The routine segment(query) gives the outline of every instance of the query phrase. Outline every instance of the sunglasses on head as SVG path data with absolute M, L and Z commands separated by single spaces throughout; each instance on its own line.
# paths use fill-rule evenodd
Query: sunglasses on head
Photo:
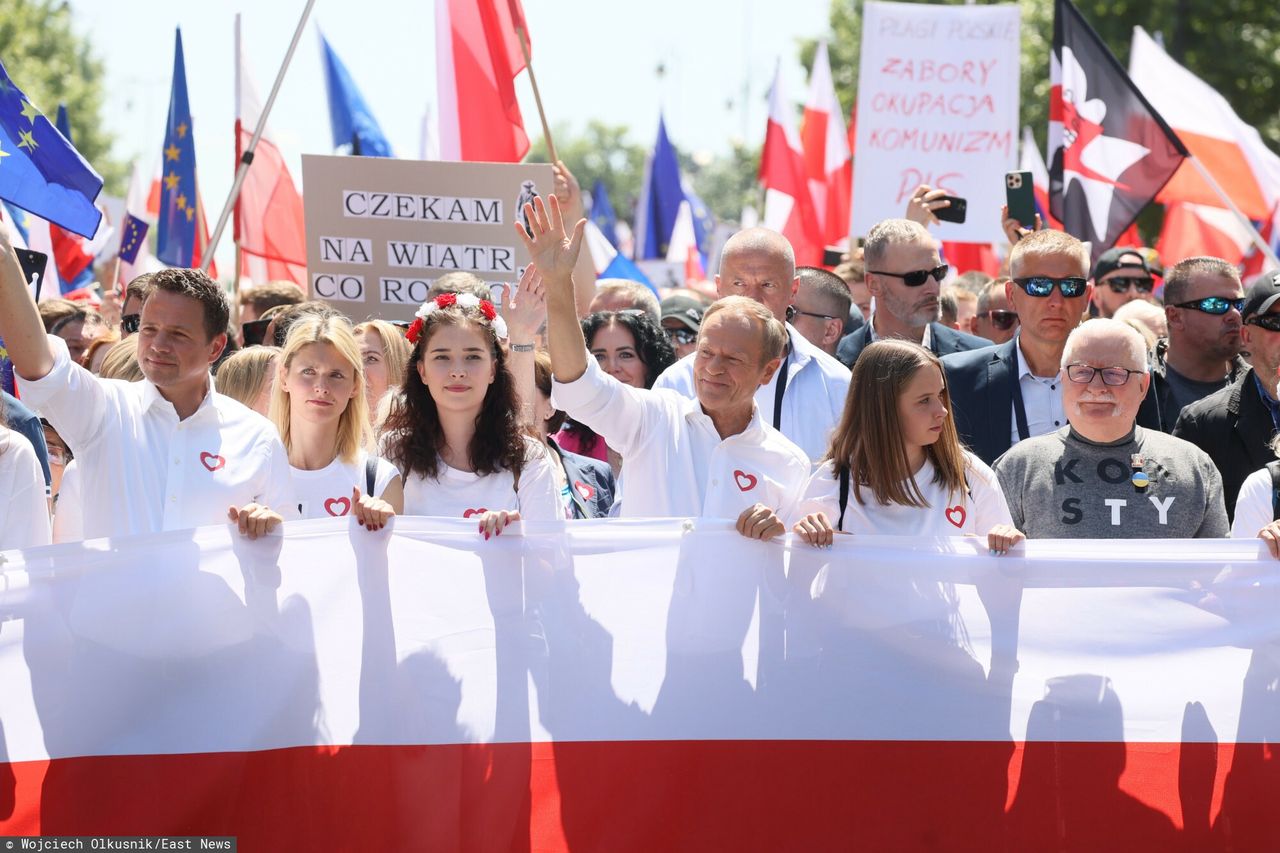
M 1018 321 L 1018 313 L 1006 310 L 990 310 L 992 311 L 982 312 L 975 315 L 979 318 L 988 318 L 994 328 L 1001 330 L 1007 330 L 1013 327 Z
M 1276 332 L 1280 332 L 1280 314 L 1265 314 L 1255 316 L 1246 321 L 1246 324 L 1257 326 L 1268 331 Z
M 1117 277 L 1106 280 L 1104 283 L 1110 287 L 1112 291 L 1118 294 L 1126 293 L 1132 288 L 1136 287 L 1139 292 L 1144 293 L 1148 293 L 1152 292 L 1154 285 L 1153 279 L 1145 277 Z
M 1075 277 L 1055 278 L 1044 276 L 1034 276 L 1014 279 L 1014 283 L 1030 296 L 1041 298 L 1048 297 L 1056 287 L 1061 293 L 1064 298 L 1074 298 L 1082 296 L 1085 292 L 1088 281 L 1082 277 Z
M 129 335 L 137 333 L 140 327 L 140 314 L 136 313 L 132 313 L 121 316 L 121 328 L 124 335 Z
M 1193 309 L 1211 315 L 1224 315 L 1233 309 L 1238 312 L 1242 311 L 1245 302 L 1244 298 L 1213 296 L 1202 299 L 1177 304 L 1172 307 Z
M 888 276 L 902 279 L 905 285 L 912 287 L 923 286 L 931 277 L 940 282 L 945 278 L 949 270 L 949 265 L 942 264 L 930 270 L 919 270 L 902 273 L 868 270 L 871 274 Z

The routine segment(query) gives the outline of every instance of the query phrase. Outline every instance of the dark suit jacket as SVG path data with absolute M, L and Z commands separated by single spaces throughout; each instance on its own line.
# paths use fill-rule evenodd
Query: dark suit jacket
M 991 346 L 992 342 L 987 339 L 952 329 L 940 323 L 935 322 L 930 324 L 931 350 L 940 357 L 948 354 L 968 351 Z M 869 322 L 858 329 L 843 337 L 838 344 L 837 359 L 851 369 L 861 353 L 870 342 L 871 326 Z
M 1018 372 L 1017 336 L 1006 343 L 946 356 L 942 359 L 957 430 L 962 443 L 989 465 L 1010 448 L 1013 418 L 1013 394 Z M 1160 430 L 1160 422 L 1156 396 L 1150 387 L 1137 416 L 1137 423 L 1145 428 Z
M 1259 393 L 1253 371 L 1249 370 L 1232 384 L 1184 408 L 1173 430 L 1173 435 L 1191 442 L 1206 452 L 1214 462 L 1221 474 L 1227 513 L 1231 519 L 1240 488 L 1247 476 L 1277 458 L 1268 445 L 1275 432 L 1271 415 Z
M 616 483 L 612 469 L 608 463 L 562 449 L 552 438 L 548 438 L 548 444 L 558 455 L 564 468 L 569 485 L 575 518 L 583 519 L 607 517 L 615 499 Z

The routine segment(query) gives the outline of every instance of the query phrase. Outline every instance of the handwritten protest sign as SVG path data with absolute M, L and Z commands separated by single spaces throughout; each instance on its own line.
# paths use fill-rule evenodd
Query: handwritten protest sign
M 303 163 L 308 271 L 312 293 L 358 321 L 372 316 L 390 320 L 410 320 L 436 278 L 448 272 L 473 272 L 489 284 L 514 283 L 530 260 L 511 224 L 521 218 L 524 203 L 554 190 L 551 165 L 467 163 L 304 155 Z
M 1004 173 L 1016 168 L 1020 45 L 1017 5 L 947 6 L 884 2 L 865 3 L 858 96 L 855 168 L 851 223 L 854 235 L 865 235 L 878 220 L 902 216 L 912 192 L 922 182 L 968 200 L 968 218 L 964 224 L 945 223 L 932 229 L 940 239 L 973 242 L 1003 241 L 998 212 L 1004 201 Z

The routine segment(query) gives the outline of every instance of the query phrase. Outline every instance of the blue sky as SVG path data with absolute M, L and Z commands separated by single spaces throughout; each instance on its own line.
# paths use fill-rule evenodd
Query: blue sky
M 829 0 L 690 2 L 686 0 L 650 0 L 645 4 L 610 0 L 525 0 L 536 71 L 550 121 L 567 121 L 579 129 L 592 117 L 632 127 L 632 140 L 649 145 L 661 107 L 674 143 L 689 151 L 723 152 L 734 137 L 763 140 L 767 106 L 765 94 L 779 56 L 791 98 L 803 98 L 805 79 L 797 58 L 797 39 L 826 34 Z M 147 169 L 159 160 L 169 95 L 174 26 L 182 27 L 202 193 L 209 218 L 215 218 L 231 186 L 234 164 L 234 13 L 241 10 L 244 43 L 261 98 L 265 99 L 304 4 L 301 0 L 264 0 L 251 6 L 215 0 L 114 0 L 72 0 L 77 31 L 88 36 L 105 66 L 109 90 L 103 119 L 117 138 L 116 155 L 125 159 L 141 158 Z M 356 3 L 319 0 L 268 123 L 300 180 L 299 155 L 332 151 L 316 26 L 320 27 L 352 73 L 399 156 L 417 157 L 423 111 L 435 98 L 434 3 L 369 0 Z M 523 77 L 516 82 L 531 138 L 540 135 L 530 87 Z M 229 242 L 224 240 L 217 259 L 229 264 Z M 661 63 L 667 70 L 661 81 L 654 71 Z

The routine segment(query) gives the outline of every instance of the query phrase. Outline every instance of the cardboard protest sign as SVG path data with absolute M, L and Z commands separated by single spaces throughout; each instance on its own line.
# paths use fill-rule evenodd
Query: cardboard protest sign
M 865 3 L 857 107 L 857 133 L 851 221 L 853 235 L 861 236 L 882 219 L 902 216 L 913 190 L 922 182 L 968 200 L 968 217 L 964 224 L 944 223 L 931 229 L 941 240 L 969 242 L 1003 242 L 998 212 L 1005 199 L 1004 173 L 1016 168 L 1017 156 L 1020 53 L 1020 19 L 1017 5 L 948 6 L 869 1 Z
M 553 192 L 553 170 L 548 164 L 497 164 L 398 160 L 386 158 L 303 155 L 303 171 L 308 273 L 312 296 L 327 301 L 358 322 L 373 317 L 394 321 L 411 319 L 435 279 L 448 272 L 472 272 L 490 284 L 515 284 L 530 258 L 511 225 L 523 218 L 523 205 L 538 195 Z

